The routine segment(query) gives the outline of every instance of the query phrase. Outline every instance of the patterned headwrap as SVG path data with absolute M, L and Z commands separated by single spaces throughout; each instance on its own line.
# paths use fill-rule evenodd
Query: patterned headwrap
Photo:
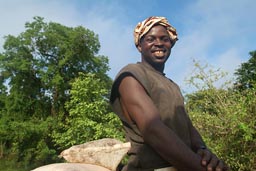
M 140 40 L 154 25 L 159 24 L 165 27 L 166 27 L 168 34 L 169 32 L 170 39 L 174 41 L 175 43 L 178 39 L 176 29 L 169 24 L 168 20 L 164 17 L 161 17 L 154 16 L 150 17 L 141 22 L 138 23 L 134 30 L 134 41 L 137 48 L 138 45 Z

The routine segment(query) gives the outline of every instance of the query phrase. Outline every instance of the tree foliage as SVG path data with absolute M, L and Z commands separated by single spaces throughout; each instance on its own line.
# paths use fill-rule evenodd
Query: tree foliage
M 193 75 L 189 81 L 190 84 L 199 87 L 198 83 L 208 88 L 202 89 L 198 89 L 194 92 L 186 95 L 186 106 L 192 120 L 195 125 L 203 136 L 206 143 L 218 156 L 222 158 L 228 163 L 232 170 L 244 171 L 256 169 L 256 126 L 256 84 L 252 85 L 251 89 L 247 89 L 241 92 L 224 84 L 219 88 L 213 85 L 214 82 L 220 79 L 221 71 L 214 70 L 206 75 L 202 75 L 202 73 L 207 73 L 201 70 L 205 67 L 201 67 L 199 63 L 196 63 L 197 72 Z M 210 78 L 211 76 L 210 80 L 216 80 L 212 82 L 204 82 Z
M 65 104 L 70 100 L 70 95 L 71 83 L 78 77 L 80 72 L 85 73 L 91 73 L 101 80 L 101 88 L 105 90 L 110 88 L 111 84 L 111 80 L 106 73 L 109 69 L 108 64 L 108 58 L 104 56 L 97 56 L 100 46 L 98 36 L 93 32 L 81 26 L 73 27 L 67 27 L 55 22 L 46 23 L 42 17 L 34 17 L 34 21 L 25 23 L 25 31 L 16 36 L 9 35 L 5 37 L 4 50 L 0 55 L 0 131 L 0 153 L 2 158 L 8 158 L 15 161 L 26 167 L 32 167 L 56 161 L 60 147 L 52 133 L 55 132 L 61 133 L 62 129 L 59 125 L 66 123 L 67 119 L 69 125 L 73 126 L 76 121 L 72 121 L 73 111 L 69 108 L 65 108 Z M 88 100 L 88 105 L 91 113 L 97 114 L 93 110 L 97 110 L 99 114 L 109 113 L 109 109 L 105 108 L 99 113 L 100 107 L 94 106 L 98 103 L 89 104 Z M 106 99 L 105 94 L 100 96 L 101 91 L 98 89 L 97 100 Z M 103 119 L 97 121 L 102 122 L 107 121 Z M 81 112 L 88 111 L 86 108 Z M 93 94 L 87 98 L 92 98 Z M 84 85 L 89 87 L 89 84 Z
M 70 101 L 67 101 L 65 106 L 69 112 L 69 115 L 64 122 L 60 123 L 60 127 L 62 127 L 62 131 L 53 133 L 54 139 L 59 146 L 66 148 L 76 144 L 81 144 L 85 142 L 103 138 L 106 137 L 121 139 L 123 139 L 123 136 L 121 128 L 121 123 L 116 115 L 110 112 L 108 100 L 107 101 L 108 90 L 104 84 L 96 75 L 92 74 L 85 74 L 81 73 L 79 77 L 72 83 L 71 96 Z
M 254 86 L 252 85 L 256 83 L 256 51 L 253 51 L 249 53 L 251 57 L 250 58 L 247 62 L 241 64 L 241 66 L 236 70 L 235 75 L 237 76 L 236 85 L 238 89 L 242 89 L 251 88 Z
M 91 72 L 99 74 L 103 80 L 107 80 L 106 72 L 108 69 L 107 63 L 108 61 L 106 57 L 102 56 L 94 56 L 98 53 L 100 46 L 97 35 L 96 35 L 91 31 L 80 26 L 73 28 L 67 27 L 53 22 L 45 23 L 41 17 L 35 17 L 33 22 L 25 24 L 26 31 L 16 37 L 10 35 L 6 36 L 6 40 L 4 46 L 5 51 L 1 56 L 1 73 L 3 80 L 9 82 L 10 93 L 9 100 L 11 102 L 6 104 L 11 113 L 15 113 L 18 108 L 18 117 L 22 111 L 22 116 L 27 114 L 46 113 L 50 111 L 52 115 L 64 110 L 63 108 L 65 101 L 69 95 L 67 92 L 70 88 L 69 82 L 78 76 L 78 72 Z M 38 109 L 44 109 L 47 111 L 35 111 Z M 42 104 L 45 107 L 40 107 Z M 42 100 L 44 103 L 40 103 Z M 35 108 L 34 106 L 39 106 Z

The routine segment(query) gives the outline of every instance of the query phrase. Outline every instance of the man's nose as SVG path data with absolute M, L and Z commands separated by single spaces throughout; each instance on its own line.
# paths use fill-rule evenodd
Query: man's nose
M 155 41 L 155 45 L 158 45 L 159 46 L 163 45 L 163 41 L 160 39 L 156 39 Z

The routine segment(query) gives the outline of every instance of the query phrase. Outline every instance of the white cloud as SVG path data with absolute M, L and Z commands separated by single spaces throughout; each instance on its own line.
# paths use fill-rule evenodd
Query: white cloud
M 256 2 L 251 0 L 235 0 L 231 2 L 218 0 L 214 1 L 209 1 L 199 0 L 195 3 L 191 3 L 184 12 L 179 14 L 184 21 L 180 39 L 173 51 L 172 57 L 173 61 L 168 65 L 167 74 L 169 74 L 185 89 L 189 89 L 184 83 L 184 78 L 188 77 L 192 69 L 191 58 L 211 64 L 213 64 L 215 68 L 220 68 L 225 71 L 229 72 L 229 78 L 231 78 L 234 71 L 238 67 L 240 63 L 245 61 L 249 51 L 256 50 L 255 45 L 255 36 L 256 24 L 252 24 L 256 17 L 256 13 L 253 12 Z
M 84 25 L 89 27 L 92 30 L 99 35 L 99 39 L 101 44 L 100 55 L 104 55 L 109 57 L 109 62 L 111 69 L 109 73 L 109 74 L 113 79 L 117 73 L 121 68 L 122 67 L 128 63 L 129 63 L 133 62 L 137 60 L 134 53 L 136 51 L 134 47 L 131 27 L 128 27 L 122 24 L 117 18 L 105 18 L 107 17 L 97 15 L 97 12 L 93 10 L 93 11 L 85 16 L 85 21 Z
M 60 22 L 64 24 L 68 24 L 70 26 L 74 25 L 73 19 L 76 14 L 75 10 L 72 6 L 68 6 L 63 4 L 60 2 L 59 3 L 55 1 L 54 2 L 48 1 L 27 1 L 11 0 L 9 1 L 1 1 L 0 4 L 0 17 L 1 27 L 0 38 L 1 36 L 0 42 L 1 48 L 0 50 L 2 50 L 2 46 L 4 42 L 3 37 L 10 34 L 11 35 L 15 35 L 15 36 L 24 31 L 25 31 L 25 23 L 28 22 L 32 21 L 34 16 L 39 16 L 44 17 L 46 21 L 49 21 Z
M 114 4 L 111 5 L 103 3 L 96 3 L 99 5 L 93 5 L 92 8 L 86 8 L 85 11 L 77 10 L 77 7 L 71 2 L 62 3 L 62 1 L 46 1 L 42 2 L 36 1 L 27 1 L 11 0 L 13 1 L 0 2 L 0 10 L 2 15 L 0 15 L 0 22 L 5 24 L 1 28 L 0 37 L 10 34 L 15 36 L 25 30 L 24 26 L 27 21 L 32 21 L 34 16 L 39 16 L 44 17 L 46 22 L 51 21 L 57 22 L 67 26 L 76 26 L 81 25 L 93 31 L 98 34 L 101 46 L 100 53 L 102 55 L 108 56 L 111 69 L 109 73 L 112 78 L 114 77 L 120 68 L 130 62 L 137 61 L 136 55 L 139 56 L 136 52 L 133 43 L 132 30 L 134 26 L 127 27 L 121 22 L 120 17 L 122 17 L 122 8 L 117 6 Z M 1 52 L 3 47 L 4 39 L 0 39 Z
M 227 49 L 224 53 L 217 55 L 215 61 L 217 62 L 213 65 L 219 66 L 221 68 L 225 68 L 227 72 L 231 73 L 232 72 L 239 67 L 239 66 L 243 61 L 242 62 L 241 57 L 238 51 L 234 48 L 230 49 Z

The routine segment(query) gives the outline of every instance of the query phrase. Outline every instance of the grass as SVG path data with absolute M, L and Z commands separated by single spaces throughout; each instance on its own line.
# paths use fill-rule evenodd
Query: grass
M 0 171 L 28 171 L 31 169 L 20 168 L 18 164 L 13 162 L 13 161 L 6 160 L 2 159 L 0 159 Z

